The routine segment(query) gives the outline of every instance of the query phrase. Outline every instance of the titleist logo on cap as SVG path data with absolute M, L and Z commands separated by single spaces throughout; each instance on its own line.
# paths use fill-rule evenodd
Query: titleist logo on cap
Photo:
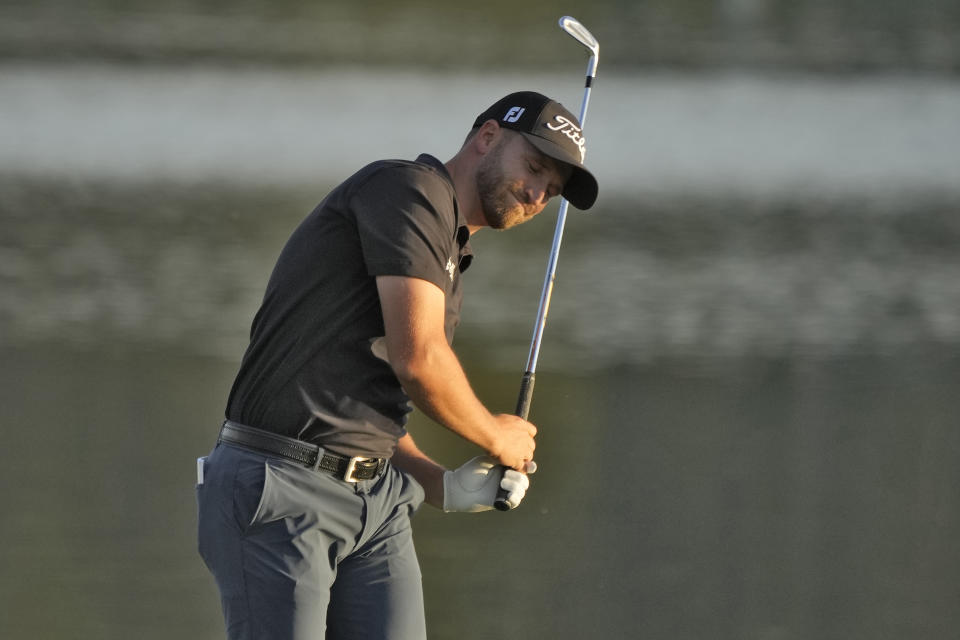
M 554 118 L 559 124 L 555 125 L 550 123 L 545 123 L 545 127 L 563 134 L 570 138 L 578 147 L 580 154 L 581 163 L 584 160 L 586 151 L 585 146 L 585 139 L 582 133 L 582 129 L 573 122 L 562 115 L 554 115 Z

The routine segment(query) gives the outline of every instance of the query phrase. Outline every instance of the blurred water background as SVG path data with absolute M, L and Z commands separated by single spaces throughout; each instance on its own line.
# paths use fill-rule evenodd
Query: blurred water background
M 587 122 L 588 159 L 602 185 L 594 212 L 569 217 L 533 404 L 541 469 L 522 508 L 510 514 L 444 515 L 425 507 L 415 519 L 432 638 L 953 639 L 960 622 L 960 110 L 960 7 L 949 1 L 597 1 L 559 8 L 550 3 L 327 2 L 26 2 L 6 1 L 0 7 L 0 395 L 3 429 L 0 540 L 0 638 L 216 638 L 224 635 L 215 587 L 195 552 L 194 458 L 211 448 L 252 318 L 276 255 L 290 231 L 329 188 L 367 162 L 381 157 L 452 156 L 476 113 L 508 91 L 533 87 L 578 110 L 586 54 L 555 26 L 561 11 L 579 18 L 602 43 L 600 71 Z M 495 410 L 512 410 L 527 351 L 555 217 L 553 206 L 535 222 L 507 233 L 480 232 L 456 345 L 479 394 Z M 410 426 L 422 446 L 451 467 L 475 452 L 418 415 Z

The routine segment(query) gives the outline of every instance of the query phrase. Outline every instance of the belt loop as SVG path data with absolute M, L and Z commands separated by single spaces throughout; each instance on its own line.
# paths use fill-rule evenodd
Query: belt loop
M 322 460 L 325 454 L 324 448 L 318 446 L 316 454 L 316 458 L 311 468 L 315 472 L 319 472 Z

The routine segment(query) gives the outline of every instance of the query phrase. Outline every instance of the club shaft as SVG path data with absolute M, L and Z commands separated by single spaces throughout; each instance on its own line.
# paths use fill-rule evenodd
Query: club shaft
M 566 199 L 561 199 L 553 238 L 540 298 L 538 311 L 530 346 L 526 368 L 522 381 L 515 414 L 526 420 L 531 406 L 537 365 L 554 283 L 559 253 L 563 235 L 569 203 Z M 591 45 L 575 35 L 580 42 L 591 49 L 592 54 L 588 62 L 583 96 L 579 116 L 580 126 L 584 127 L 593 83 L 596 73 L 599 48 L 592 36 L 588 34 Z M 506 511 L 514 507 L 507 499 L 508 493 L 501 488 L 498 492 L 494 505 L 497 510 Z M 563 18 L 560 25 L 566 30 Z
M 540 298 L 536 322 L 534 328 L 525 373 L 530 374 L 535 374 L 544 330 L 553 288 L 558 260 L 569 204 L 566 199 L 561 199 L 553 238 Z M 585 88 L 579 115 L 582 129 L 585 123 L 592 85 L 592 81 L 596 72 L 596 56 L 591 56 L 587 69 Z M 530 405 L 528 400 L 525 404 Z

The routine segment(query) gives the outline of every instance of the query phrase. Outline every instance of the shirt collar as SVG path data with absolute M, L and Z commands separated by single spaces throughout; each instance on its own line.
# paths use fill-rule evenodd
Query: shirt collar
M 454 203 L 455 223 L 457 227 L 456 239 L 460 248 L 459 263 L 459 269 L 462 274 L 470 265 L 473 259 L 473 253 L 469 241 L 470 235 L 469 230 L 461 218 L 458 203 L 454 194 Z M 444 164 L 437 158 L 429 154 L 424 153 L 417 157 L 416 162 L 430 166 L 438 171 L 450 184 L 453 188 L 453 180 Z

